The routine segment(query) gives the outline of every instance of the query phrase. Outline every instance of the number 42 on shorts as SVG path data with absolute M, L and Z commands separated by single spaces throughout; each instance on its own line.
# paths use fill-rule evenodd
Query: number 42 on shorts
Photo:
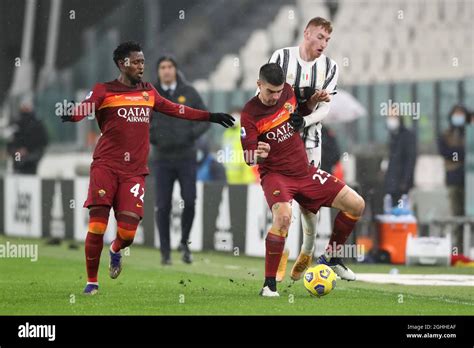
M 137 184 L 133 186 L 130 190 L 130 191 L 136 198 L 140 193 L 140 185 L 138 182 Z M 142 194 L 141 195 L 139 198 L 142 202 L 145 200 L 143 200 L 145 192 L 144 187 L 141 187 Z

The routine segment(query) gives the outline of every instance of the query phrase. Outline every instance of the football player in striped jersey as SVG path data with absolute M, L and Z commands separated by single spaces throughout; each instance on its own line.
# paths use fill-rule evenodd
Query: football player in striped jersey
M 279 64 L 282 68 L 286 77 L 286 82 L 292 86 L 299 106 L 305 103 L 314 109 L 311 114 L 303 117 L 302 138 L 304 142 L 309 163 L 319 169 L 321 162 L 321 121 L 328 115 L 331 96 L 337 93 L 337 83 L 339 71 L 337 63 L 324 54 L 329 42 L 333 28 L 331 22 L 321 17 L 315 17 L 309 21 L 304 31 L 303 39 L 299 46 L 282 48 L 275 51 L 269 61 Z M 306 269 L 311 265 L 315 244 L 317 215 L 310 212 L 300 206 L 303 234 L 303 241 L 300 253 L 291 271 L 291 278 L 298 281 Z M 318 259 L 318 263 L 325 263 L 332 267 L 341 278 L 347 280 L 355 280 L 355 274 L 343 264 L 341 259 L 322 256 Z M 285 249 L 277 275 L 277 281 L 282 281 L 285 275 L 289 251 Z

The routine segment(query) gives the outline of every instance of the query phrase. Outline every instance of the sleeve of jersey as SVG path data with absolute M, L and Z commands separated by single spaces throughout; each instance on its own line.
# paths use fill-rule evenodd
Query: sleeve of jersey
M 281 66 L 282 66 L 281 53 L 281 49 L 277 50 L 273 53 L 268 62 L 269 63 L 277 63 Z
M 96 111 L 98 111 L 103 101 L 105 94 L 105 88 L 102 84 L 98 83 L 94 87 L 92 91 L 89 92 L 84 101 L 83 101 L 77 106 L 74 109 L 71 119 L 72 122 L 78 122 L 87 117 L 91 115 L 94 115 Z
M 244 155 L 244 160 L 249 166 L 256 165 L 256 160 L 255 153 L 257 149 L 258 143 L 258 131 L 254 123 L 250 118 L 248 114 L 242 112 L 241 117 L 241 143 Z
M 328 77 L 325 82 L 325 88 L 328 92 L 329 93 L 335 92 L 337 89 L 337 85 L 339 70 L 337 63 L 333 61 L 334 63 L 328 76 Z
M 155 97 L 155 102 L 153 110 L 173 117 L 185 119 L 199 121 L 209 121 L 210 116 L 210 112 L 202 110 L 191 108 L 181 104 L 177 104 L 170 101 L 164 98 L 154 89 Z
M 330 102 L 320 102 L 311 113 L 307 116 L 305 116 L 305 123 L 306 127 L 317 123 L 322 121 L 328 115 L 330 108 Z M 324 89 L 329 93 L 335 92 L 337 90 L 338 68 L 337 63 L 334 62 L 334 64 L 324 84 Z

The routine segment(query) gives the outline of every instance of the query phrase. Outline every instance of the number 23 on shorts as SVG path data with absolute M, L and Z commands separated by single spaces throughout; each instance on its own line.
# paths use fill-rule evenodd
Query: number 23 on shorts
M 135 196 L 133 197 L 138 197 L 139 195 L 139 199 L 143 202 L 145 200 L 143 200 L 145 192 L 144 187 L 141 187 L 141 186 L 140 183 L 136 183 L 130 190 L 130 192 Z M 141 192 L 142 194 L 140 196 L 140 188 L 141 188 Z
M 318 179 L 321 185 L 322 185 L 326 182 L 329 177 L 332 175 L 318 168 L 316 171 L 318 173 L 315 173 L 312 177 L 313 181 L 314 180 Z

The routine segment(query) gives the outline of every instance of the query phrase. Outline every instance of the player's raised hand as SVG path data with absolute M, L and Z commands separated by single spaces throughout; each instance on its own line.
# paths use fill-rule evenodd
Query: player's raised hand
M 308 99 L 307 106 L 310 110 L 314 109 L 319 102 L 330 102 L 331 100 L 330 94 L 325 90 L 316 90 L 312 96 Z
M 210 116 L 209 121 L 215 123 L 217 123 L 221 125 L 226 128 L 232 127 L 234 125 L 235 119 L 231 115 L 224 113 L 210 113 Z
M 317 98 L 319 102 L 330 102 L 331 100 L 331 98 L 329 94 L 326 90 L 319 90 L 315 92 L 316 98 Z

